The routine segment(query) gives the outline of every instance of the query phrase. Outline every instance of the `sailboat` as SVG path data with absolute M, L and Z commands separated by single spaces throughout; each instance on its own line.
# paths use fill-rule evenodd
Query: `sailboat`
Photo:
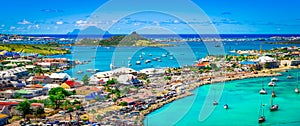
M 264 85 L 262 80 L 262 88 L 259 93 L 262 94 L 267 94 L 267 92 L 264 88 Z
M 272 97 L 276 97 L 275 90 L 274 92 L 274 87 L 273 85 L 272 92 Z
M 273 98 L 271 98 L 270 103 L 270 109 L 271 113 L 273 111 L 278 111 L 279 106 L 277 104 L 273 104 Z
M 260 113 L 258 121 L 258 123 L 262 123 L 266 121 L 266 119 L 264 115 L 264 108 L 261 107 L 265 106 L 261 104 L 260 107 Z
M 218 105 L 218 103 L 219 102 L 215 101 L 214 100 L 213 105 Z
M 276 83 L 272 81 L 271 82 L 270 81 L 268 85 L 270 86 L 274 86 L 272 87 L 276 86 Z
M 292 79 L 292 76 L 289 74 L 287 77 L 287 79 Z
M 297 73 L 297 85 L 294 91 L 296 92 L 294 93 L 299 93 L 298 82 L 298 80 L 299 78 Z

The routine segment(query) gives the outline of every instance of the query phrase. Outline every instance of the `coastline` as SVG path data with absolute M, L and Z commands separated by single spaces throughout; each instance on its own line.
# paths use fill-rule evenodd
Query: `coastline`
M 146 116 L 152 112 L 164 106 L 165 105 L 170 103 L 176 100 L 187 97 L 188 96 L 194 95 L 191 91 L 204 85 L 208 85 L 213 84 L 220 82 L 224 82 L 229 81 L 239 80 L 251 78 L 268 77 L 277 76 L 281 76 L 281 74 L 279 73 L 272 73 L 275 72 L 282 72 L 291 69 L 296 69 L 299 67 L 290 66 L 289 67 L 285 67 L 270 69 L 258 71 L 258 73 L 257 74 L 247 73 L 242 73 L 236 74 L 234 75 L 238 75 L 242 74 L 242 76 L 234 76 L 233 78 L 229 78 L 225 76 L 222 76 L 218 78 L 213 79 L 210 81 L 204 81 L 191 84 L 190 85 L 185 93 L 172 98 L 168 99 L 165 101 L 157 103 L 152 105 L 147 109 L 141 112 L 140 113 L 139 123 L 143 126 L 144 126 L 144 122 L 145 116 Z M 226 77 L 225 80 L 222 78 Z

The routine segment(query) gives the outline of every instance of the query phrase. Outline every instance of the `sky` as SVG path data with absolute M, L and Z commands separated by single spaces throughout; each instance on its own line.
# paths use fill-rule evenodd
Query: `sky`
M 195 33 L 212 34 L 300 34 L 300 13 L 297 9 L 300 4 L 299 0 L 216 0 L 195 0 L 191 1 L 187 0 L 126 0 L 111 0 L 109 1 L 103 0 L 16 0 L 1 0 L 0 33 L 9 34 L 64 34 L 71 32 L 75 29 L 79 29 L 83 30 L 92 26 L 102 29 L 114 34 L 127 34 L 133 31 L 138 31 L 147 34 L 162 34 L 166 33 L 191 34 Z

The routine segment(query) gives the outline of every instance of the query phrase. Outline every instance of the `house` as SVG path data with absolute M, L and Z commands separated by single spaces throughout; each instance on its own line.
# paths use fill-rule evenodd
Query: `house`
M 15 97 L 14 96 L 14 90 L 4 90 L 6 91 L 1 91 L 0 93 L 0 97 L 3 98 L 7 98 L 7 99 Z
M 93 100 L 97 98 L 102 99 L 104 99 L 105 95 L 101 94 L 101 92 L 93 92 L 89 94 L 90 95 L 85 96 L 85 100 Z
M 52 81 L 52 80 L 49 76 L 45 76 L 44 75 L 40 76 L 34 76 L 31 81 L 32 84 L 36 84 L 51 83 Z
M 0 114 L 0 124 L 1 126 L 4 125 L 8 124 L 8 122 L 9 116 L 6 114 Z
M 26 68 L 24 67 L 16 67 L 18 68 L 13 68 L 8 70 L 0 71 L 0 78 L 12 79 L 15 78 L 21 78 L 28 75 L 29 74 Z
M 53 83 L 57 83 L 60 84 L 65 82 L 67 80 L 72 78 L 66 73 L 52 73 L 50 76 L 50 77 L 53 81 Z
M 34 111 L 38 109 L 39 108 L 44 108 L 44 104 L 40 103 L 31 103 L 31 107 Z
M 118 106 L 121 102 L 127 102 L 128 105 L 134 105 L 135 104 L 135 100 L 129 97 L 124 97 L 126 98 L 122 98 L 117 101 Z
M 16 115 L 20 115 L 20 113 L 16 110 L 16 106 L 20 103 L 18 102 L 4 101 L 0 101 L 0 108 L 4 110 L 3 112 L 7 110 L 5 110 L 6 108 L 9 112 L 11 114 L 8 116 Z
M 16 89 L 15 94 L 19 94 L 24 98 L 32 98 L 38 96 L 47 95 L 48 93 L 48 88 L 46 87 L 41 87 L 37 85 L 35 85 L 28 88 L 25 88 L 21 90 L 17 90 Z
M 289 66 L 298 66 L 300 64 L 300 60 L 281 60 L 280 64 L 283 66 L 286 66 L 284 65 Z

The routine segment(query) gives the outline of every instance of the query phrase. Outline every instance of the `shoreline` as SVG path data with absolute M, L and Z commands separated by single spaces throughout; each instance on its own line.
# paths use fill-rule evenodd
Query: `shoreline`
M 299 67 L 295 67 L 292 66 L 288 67 L 284 67 L 264 70 L 258 71 L 258 73 L 257 74 L 247 73 L 243 73 L 242 72 L 243 76 L 235 76 L 232 78 L 228 78 L 225 74 L 223 78 L 226 77 L 225 80 L 221 79 L 212 79 L 212 81 L 203 81 L 195 83 L 190 84 L 190 85 L 185 93 L 172 98 L 168 99 L 165 101 L 157 103 L 152 105 L 147 109 L 141 112 L 140 113 L 140 117 L 141 117 L 139 121 L 142 126 L 144 126 L 144 121 L 146 116 L 152 112 L 164 106 L 165 105 L 170 103 L 176 100 L 187 97 L 188 96 L 194 95 L 191 91 L 202 86 L 207 85 L 213 84 L 221 82 L 225 82 L 230 81 L 239 80 L 252 78 L 267 77 L 277 76 L 281 76 L 281 74 L 279 73 L 272 73 L 275 72 L 280 72 L 292 69 L 296 69 Z M 269 72 L 271 73 L 266 73 Z

